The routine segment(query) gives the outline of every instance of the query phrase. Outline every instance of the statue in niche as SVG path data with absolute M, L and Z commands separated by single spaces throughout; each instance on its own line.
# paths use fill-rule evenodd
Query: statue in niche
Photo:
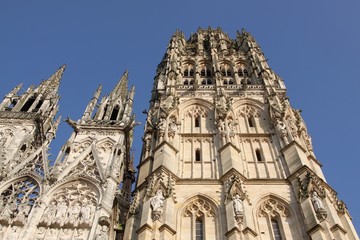
M 237 122 L 232 119 L 229 119 L 228 121 L 229 133 L 229 137 L 231 138 L 235 137 L 235 134 Z
M 316 212 L 321 209 L 324 209 L 324 206 L 316 191 L 314 191 L 311 198 L 312 200 L 313 205 Z
M 281 121 L 278 121 L 276 125 L 276 129 L 279 135 L 284 142 L 286 146 L 289 143 L 287 129 L 285 123 Z
M 175 135 L 178 128 L 178 124 L 179 125 L 181 124 L 178 122 L 176 122 L 176 118 L 174 116 L 169 119 L 170 121 L 168 127 L 168 135 L 171 140 L 173 139 Z
M 327 211 L 326 211 L 322 202 L 322 201 L 318 195 L 319 194 L 315 191 L 314 190 L 311 196 L 311 200 L 316 213 L 317 218 L 322 221 L 322 220 L 326 219 L 327 215 Z
M 160 131 L 164 131 L 165 127 L 165 119 L 162 117 L 161 116 L 157 124 L 157 129 Z
M 240 197 L 239 194 L 236 194 L 233 198 L 233 206 L 235 214 L 235 216 L 242 215 L 243 213 L 243 202 Z
M 89 222 L 91 217 L 92 206 L 88 204 L 86 204 L 82 206 L 80 211 L 81 215 L 81 220 L 84 222 Z
M 156 195 L 151 198 L 150 201 L 151 206 L 153 211 L 153 218 L 154 220 L 158 220 L 163 212 L 164 204 L 164 199 L 165 199 L 163 195 L 163 191 L 160 189 L 158 189 Z
M 72 239 L 77 240 L 81 240 L 85 239 L 84 236 L 84 230 L 82 229 L 75 229 L 74 238 Z
M 291 140 L 293 140 L 297 139 L 298 135 L 297 132 L 298 130 L 293 118 L 294 117 L 289 116 L 287 119 L 288 124 L 289 128 L 291 135 L 290 133 Z
M 56 217 L 58 221 L 61 221 L 64 217 L 65 219 L 65 215 L 67 210 L 67 204 L 64 202 L 60 202 L 57 208 L 56 216 L 54 217 Z
M 74 222 L 78 219 L 80 212 L 80 205 L 77 201 L 74 205 L 69 208 L 69 213 L 68 211 L 69 216 L 68 214 L 69 220 L 70 222 Z
M 99 232 L 96 236 L 95 240 L 108 240 L 108 232 L 109 228 L 105 225 L 102 225 L 100 228 Z

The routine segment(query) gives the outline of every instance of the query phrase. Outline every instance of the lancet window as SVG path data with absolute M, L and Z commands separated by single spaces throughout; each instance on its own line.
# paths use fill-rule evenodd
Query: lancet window
M 20 111 L 21 111 L 25 112 L 29 110 L 32 105 L 35 101 L 36 97 L 34 96 L 31 97 L 27 100 L 23 106 Z
M 216 227 L 216 222 L 215 211 L 212 205 L 203 199 L 199 198 L 196 198 L 187 205 L 184 210 L 181 223 L 181 227 L 180 234 L 182 239 L 190 239 L 201 240 L 210 238 L 216 236 L 217 232 Z
M 277 199 L 271 197 L 265 201 L 260 205 L 259 214 L 259 223 L 263 226 L 267 226 L 267 229 L 260 229 L 260 231 L 267 232 L 271 237 L 271 239 L 278 240 L 282 240 L 284 235 L 283 234 L 285 229 L 284 228 L 288 231 L 293 234 L 296 230 L 296 225 L 290 226 L 291 221 L 289 211 L 285 205 Z

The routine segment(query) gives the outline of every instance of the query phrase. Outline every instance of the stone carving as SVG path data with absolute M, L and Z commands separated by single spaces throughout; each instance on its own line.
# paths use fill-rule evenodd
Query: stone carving
M 280 137 L 283 141 L 285 145 L 289 144 L 287 128 L 286 129 L 286 124 L 283 122 L 282 121 L 278 121 L 275 127 Z
M 225 202 L 227 203 L 232 200 L 238 195 L 241 200 L 242 201 L 246 199 L 248 201 L 249 205 L 252 205 L 250 201 L 250 200 L 249 196 L 248 196 L 242 181 L 238 175 L 234 174 L 233 174 L 226 180 L 225 185 L 226 183 L 226 197 Z
M 150 198 L 156 195 L 159 189 L 162 189 L 162 193 L 165 198 L 174 197 L 174 191 L 173 193 L 174 187 L 174 180 L 169 172 L 166 176 L 166 172 L 162 171 L 159 172 L 151 176 L 147 187 L 146 194 L 147 198 Z M 166 180 L 167 177 L 167 182 Z
M 108 240 L 108 235 L 109 227 L 105 225 L 102 225 L 99 229 L 98 234 L 97 232 L 95 240 Z
M 197 105 L 196 105 L 194 106 L 193 106 L 189 109 L 186 111 L 185 116 L 190 117 L 194 116 L 195 117 L 197 116 L 205 118 L 208 116 L 208 110 L 205 108 L 201 106 Z
M 259 216 L 264 216 L 275 217 L 279 215 L 283 217 L 285 217 L 289 216 L 289 212 L 287 208 L 280 202 L 276 199 L 271 198 L 265 201 L 260 205 Z
M 239 222 L 242 222 L 244 210 L 243 209 L 243 202 L 240 197 L 239 194 L 236 194 L 233 198 L 232 203 L 233 201 L 234 215 L 235 219 Z
M 158 131 L 159 137 L 159 142 L 162 142 L 164 135 L 165 131 L 165 127 L 166 123 L 165 117 L 161 116 L 159 119 L 157 124 L 156 127 Z
M 216 98 L 214 98 L 215 105 L 216 111 L 217 109 L 217 114 L 219 118 L 223 118 L 226 117 L 227 113 L 231 108 L 232 103 L 232 99 L 231 97 L 227 97 L 223 94 L 222 94 Z
M 163 212 L 164 208 L 164 199 L 163 193 L 161 189 L 159 189 L 156 194 L 156 195 L 151 198 L 150 197 L 150 202 L 153 212 L 153 220 L 159 220 Z
M 166 113 L 168 113 L 173 109 L 179 104 L 179 97 L 175 96 L 174 96 L 170 94 L 171 95 L 169 95 L 163 99 L 160 105 L 161 109 Z
M 316 215 L 319 220 L 323 220 L 326 219 L 327 215 L 327 211 L 326 211 L 322 202 L 319 196 L 316 191 L 313 191 L 311 198 L 312 203 L 315 211 L 316 213 Z
M 318 177 L 312 173 L 310 172 L 306 172 L 297 178 L 299 188 L 299 192 L 298 196 L 300 201 L 309 197 L 312 191 L 316 191 L 317 193 L 323 197 L 325 197 L 326 193 L 325 188 L 325 183 Z
M 214 217 L 215 215 L 215 211 L 212 205 L 203 199 L 201 198 L 196 198 L 187 205 L 184 211 L 184 216 L 188 217 L 192 216 L 199 217 L 205 216 L 210 217 Z
M 131 204 L 129 209 L 129 213 L 132 214 L 132 215 L 137 213 L 139 209 L 140 200 L 140 196 L 138 191 L 137 191 L 134 196 Z
M 42 217 L 40 222 L 42 226 L 64 226 L 64 224 L 72 226 L 77 226 L 79 225 L 87 227 L 90 226 L 95 207 L 97 203 L 97 195 L 94 190 L 87 186 L 87 184 L 80 183 L 76 184 L 74 184 L 59 190 L 56 194 L 55 192 L 53 199 L 45 210 Z
M 37 184 L 36 184 L 34 180 L 26 178 L 22 180 L 11 184 L 6 190 L 1 193 L 0 198 L 0 219 L 4 220 L 10 224 L 15 221 L 20 224 L 24 224 L 33 206 L 39 195 L 39 188 Z
M 81 222 L 89 223 L 87 222 L 89 222 L 91 218 L 92 212 L 93 209 L 92 209 L 91 205 L 83 204 L 83 206 L 82 206 L 80 211 L 81 217 Z
M 177 122 L 177 120 L 175 116 L 171 116 L 169 119 L 168 130 L 168 136 L 170 140 L 174 140 L 173 139 L 178 129 L 178 127 L 180 124 L 180 122 Z
M 76 240 L 81 240 L 86 239 L 86 236 L 83 235 L 86 235 L 86 231 L 85 233 L 84 229 L 80 229 L 82 228 L 78 229 L 75 229 L 74 235 L 73 239 Z

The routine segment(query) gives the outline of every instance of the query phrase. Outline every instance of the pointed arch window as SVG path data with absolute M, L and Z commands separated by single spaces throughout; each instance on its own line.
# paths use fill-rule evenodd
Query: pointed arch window
M 194 120 L 194 126 L 196 127 L 200 127 L 200 116 L 196 116 Z
M 276 219 L 272 219 L 271 222 L 272 229 L 274 237 L 274 240 L 282 240 L 280 227 L 279 223 Z
M 215 214 L 215 208 L 206 200 L 202 198 L 196 198 L 187 205 L 184 210 L 183 218 L 181 222 L 181 228 L 179 232 L 181 240 L 182 239 L 203 240 L 208 239 L 212 239 L 219 234 L 217 230 L 217 223 L 218 219 Z
M 201 161 L 201 154 L 200 149 L 196 149 L 195 152 L 195 161 L 197 162 Z
M 203 240 L 204 238 L 204 228 L 203 219 L 201 218 L 197 218 L 195 222 L 195 239 L 198 240 Z
M 254 120 L 252 116 L 250 116 L 249 115 L 248 120 L 249 127 L 255 127 Z
M 120 106 L 116 105 L 113 110 L 112 113 L 111 118 L 110 116 L 110 120 L 116 120 L 119 112 L 119 107 Z
M 255 151 L 256 157 L 258 162 L 262 162 L 263 160 L 263 159 L 260 149 L 256 149 Z
M 29 98 L 23 106 L 20 111 L 25 112 L 29 110 L 32 105 L 35 101 L 36 98 L 34 96 L 30 98 Z

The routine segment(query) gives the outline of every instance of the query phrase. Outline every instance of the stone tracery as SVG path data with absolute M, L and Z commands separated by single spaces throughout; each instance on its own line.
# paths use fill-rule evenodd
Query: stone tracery
M 40 194 L 40 189 L 36 181 L 30 178 L 24 178 L 20 180 L 15 182 L 14 182 L 5 190 L 1 193 L 0 198 L 0 211 L 1 213 L 0 218 L 4 223 L 11 224 L 15 222 L 20 224 L 24 224 L 34 205 Z
M 262 203 L 259 208 L 259 216 L 264 216 L 275 217 L 281 215 L 279 216 L 285 217 L 289 216 L 289 211 L 281 202 L 274 198 L 270 198 Z
M 200 198 L 197 198 L 195 199 L 189 203 L 187 205 L 184 211 L 184 216 L 187 217 L 193 216 L 200 217 L 204 215 L 210 217 L 214 217 L 215 215 L 215 211 L 211 204 L 206 201 L 205 200 Z

